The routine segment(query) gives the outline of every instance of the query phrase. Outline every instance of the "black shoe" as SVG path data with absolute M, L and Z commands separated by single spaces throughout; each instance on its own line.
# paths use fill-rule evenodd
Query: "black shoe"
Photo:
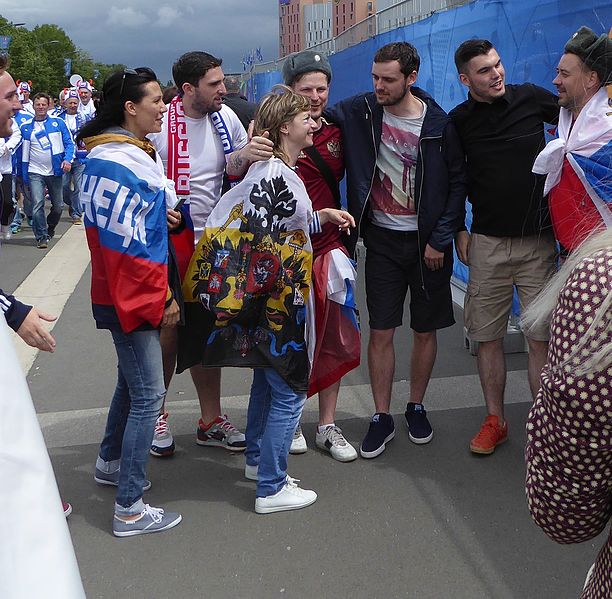
M 381 454 L 385 449 L 386 443 L 393 439 L 395 432 L 393 417 L 389 414 L 381 413 L 375 413 L 371 420 L 368 431 L 360 446 L 360 455 L 364 458 L 374 458 Z
M 408 427 L 410 440 L 416 444 L 425 444 L 431 441 L 433 437 L 433 430 L 426 416 L 426 411 L 422 405 L 409 402 L 405 413 L 406 422 Z

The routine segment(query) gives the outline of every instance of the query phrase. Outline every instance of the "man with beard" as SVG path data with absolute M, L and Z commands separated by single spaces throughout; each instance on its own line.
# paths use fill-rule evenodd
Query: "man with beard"
M 565 249 L 572 252 L 593 231 L 604 226 L 612 229 L 612 195 L 610 184 L 612 177 L 612 101 L 605 86 L 612 83 L 612 40 L 605 34 L 598 35 L 589 28 L 583 26 L 568 40 L 557 68 L 557 75 L 553 82 L 558 91 L 560 111 L 558 138 L 550 142 L 537 158 L 533 171 L 547 175 L 545 191 L 550 190 L 549 204 L 555 235 Z
M 251 162 L 270 159 L 273 143 L 265 137 L 255 137 L 248 141 L 246 132 L 235 113 L 221 102 L 226 92 L 221 60 L 207 53 L 195 51 L 184 54 L 173 64 L 173 78 L 180 94 L 173 99 L 165 116 L 161 133 L 150 136 L 165 165 L 168 178 L 174 180 L 178 197 L 184 200 L 183 213 L 186 229 L 179 235 L 172 235 L 182 276 L 184 276 L 192 254 L 205 226 L 208 216 L 220 198 L 225 178 L 235 181 L 245 173 Z M 200 400 L 201 416 L 197 430 L 196 442 L 200 445 L 222 447 L 232 451 L 244 451 L 246 444 L 244 434 L 235 428 L 227 417 L 221 413 L 220 396 L 220 369 L 200 366 L 201 348 L 192 346 L 199 342 L 193 321 L 191 329 L 181 336 L 179 371 L 189 368 Z M 176 327 L 164 329 L 161 340 L 164 360 L 164 374 L 166 390 L 170 383 L 177 361 L 178 331 Z M 168 415 L 164 406 L 158 420 L 151 450 L 152 455 L 160 457 L 174 454 L 174 441 L 167 424 Z M 192 314 L 186 312 L 187 325 Z
M 375 408 L 368 432 L 360 445 L 360 455 L 365 458 L 374 458 L 384 451 L 386 445 L 395 435 L 394 421 L 389 412 L 395 367 L 394 332 L 402 324 L 403 308 L 406 293 L 410 288 L 410 324 L 413 331 L 413 346 L 410 375 L 410 395 L 405 414 L 410 440 L 418 444 L 428 443 L 434 435 L 422 404 L 437 353 L 436 330 L 454 324 L 450 280 L 453 262 L 452 243 L 462 217 L 466 191 L 463 152 L 454 127 L 447 115 L 427 93 L 415 86 L 421 59 L 413 45 L 397 41 L 380 48 L 375 55 L 372 70 L 374 93 L 358 95 L 336 104 L 328 113 L 342 130 L 347 171 L 347 195 L 349 211 L 358 223 L 367 249 L 365 270 L 366 292 L 370 329 L 368 363 Z
M 468 99 L 449 113 L 457 128 L 466 154 L 468 178 L 468 198 L 472 207 L 473 220 L 470 233 L 463 229 L 457 236 L 457 252 L 460 260 L 471 267 L 465 302 L 465 324 L 470 340 L 478 343 L 478 367 L 487 413 L 479 431 L 470 441 L 471 452 L 488 455 L 494 452 L 496 446 L 507 439 L 508 427 L 504 417 L 504 394 L 506 371 L 503 345 L 516 287 L 522 309 L 530 304 L 554 272 L 556 248 L 543 192 L 543 179 L 531 173 L 534 158 L 544 146 L 544 123 L 556 123 L 558 116 L 557 98 L 549 91 L 531 84 L 506 85 L 504 68 L 498 53 L 488 40 L 470 39 L 456 49 L 455 60 L 460 80 L 469 90 Z M 528 377 L 532 398 L 538 393 L 540 372 L 546 360 L 548 333 L 547 326 L 531 329 L 526 337 L 529 345 Z

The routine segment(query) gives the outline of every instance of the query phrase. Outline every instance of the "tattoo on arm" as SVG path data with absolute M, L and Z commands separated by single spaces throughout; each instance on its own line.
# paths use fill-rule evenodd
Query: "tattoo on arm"
M 234 153 L 231 157 L 229 163 L 230 161 L 230 167 L 234 170 L 238 171 L 239 170 L 243 167 L 244 163 L 243 159 L 238 153 Z

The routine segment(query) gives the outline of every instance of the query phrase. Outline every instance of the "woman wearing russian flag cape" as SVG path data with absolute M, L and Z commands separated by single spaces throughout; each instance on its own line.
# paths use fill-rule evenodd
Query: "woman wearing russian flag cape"
M 173 184 L 166 179 L 161 161 L 146 135 L 160 130 L 165 107 L 155 73 L 146 67 L 115 72 L 105 81 L 102 102 L 96 117 L 81 129 L 78 138 L 85 142 L 89 154 L 83 178 L 81 199 L 92 266 L 91 292 L 93 313 L 98 328 L 110 330 L 118 357 L 118 379 L 108 416 L 106 429 L 96 464 L 94 479 L 99 484 L 117 487 L 113 528 L 115 536 L 123 537 L 162 531 L 177 525 L 182 520 L 180 515 L 144 504 L 142 495 L 152 485 L 146 478 L 146 466 L 157 417 L 165 395 L 159 334 L 161 327 L 176 325 L 180 318 L 180 283 L 168 238 L 168 226 L 178 226 L 180 214 L 171 209 L 177 204 Z

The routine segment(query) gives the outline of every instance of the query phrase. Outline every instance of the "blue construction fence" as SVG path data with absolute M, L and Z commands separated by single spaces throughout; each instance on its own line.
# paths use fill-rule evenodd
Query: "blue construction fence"
M 494 44 L 504 63 L 507 83 L 531 82 L 554 91 L 552 80 L 565 43 L 580 26 L 586 25 L 598 33 L 607 33 L 612 25 L 612 2 L 599 0 L 477 0 L 466 5 L 438 13 L 416 23 L 383 33 L 329 57 L 333 72 L 333 78 L 330 93 L 330 104 L 352 95 L 372 89 L 371 72 L 372 58 L 378 48 L 393 41 L 408 41 L 416 47 L 421 57 L 421 64 L 417 85 L 430 93 L 447 112 L 467 98 L 467 89 L 459 82 L 454 63 L 454 50 L 464 41 L 471 38 L 487 38 Z M 251 99 L 257 101 L 276 84 L 282 82 L 280 72 L 254 73 L 247 85 Z M 467 268 L 456 260 L 454 275 L 461 280 L 467 282 Z

